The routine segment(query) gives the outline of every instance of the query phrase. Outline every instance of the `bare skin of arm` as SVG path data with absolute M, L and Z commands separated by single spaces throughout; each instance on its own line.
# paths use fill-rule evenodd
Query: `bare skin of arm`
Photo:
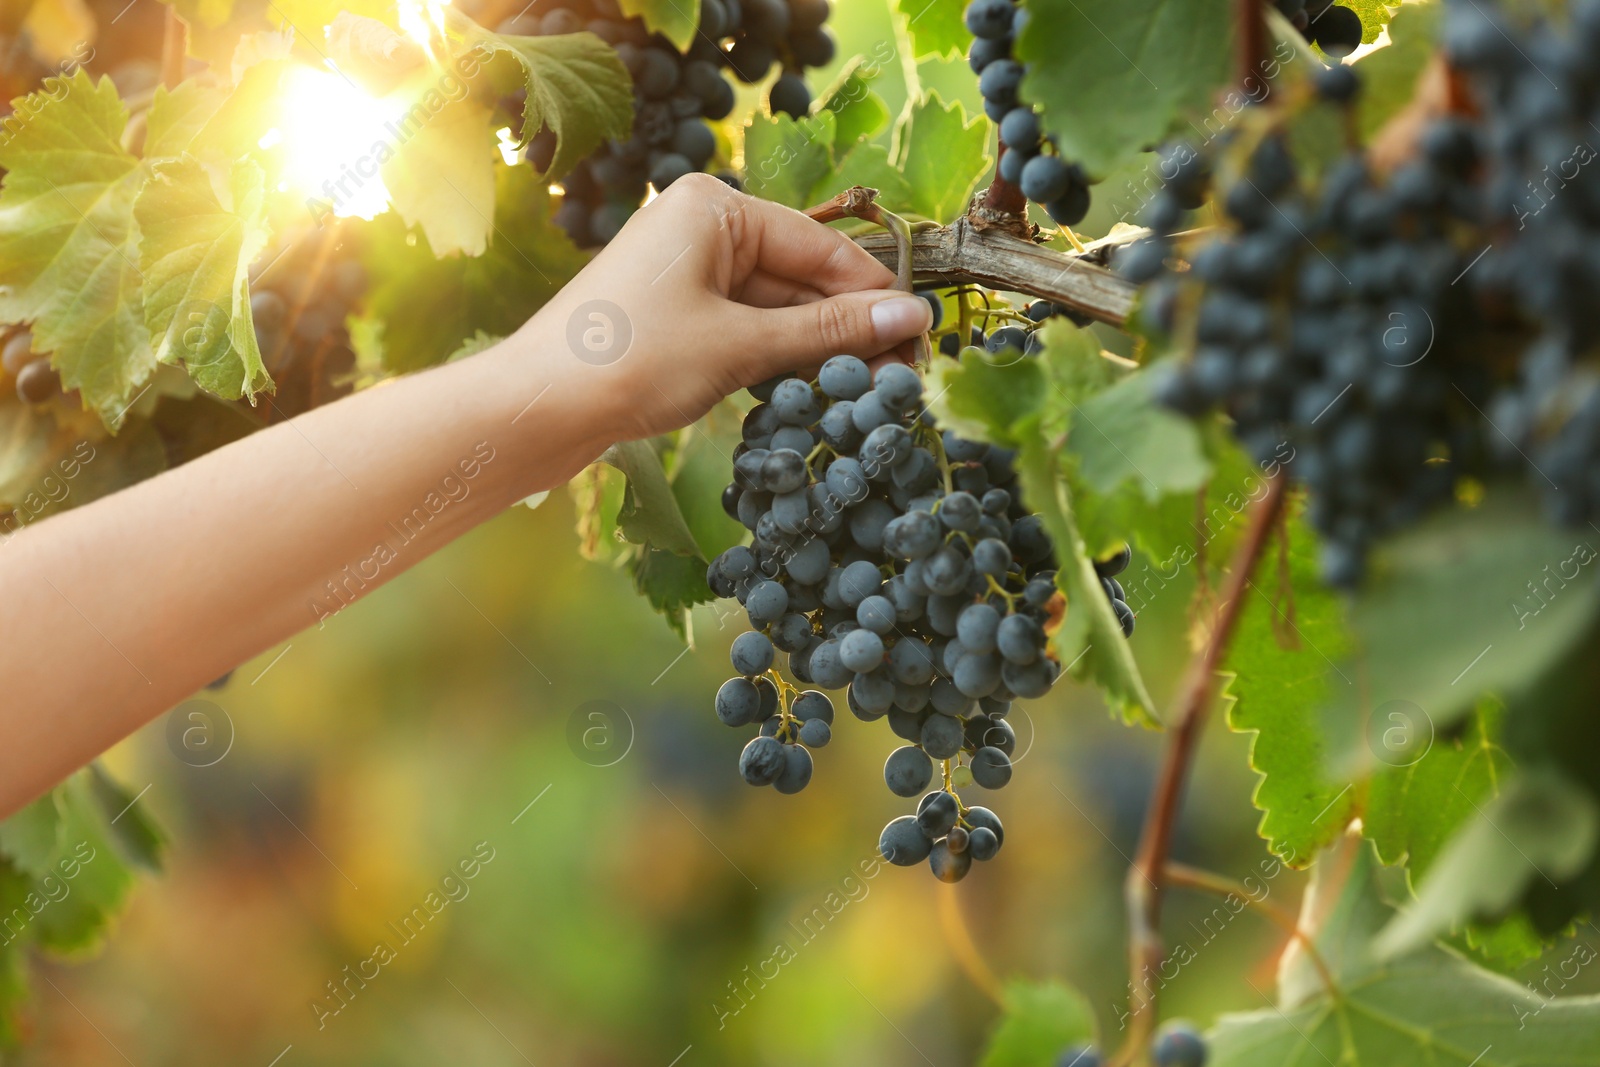
M 841 235 L 784 208 L 747 197 L 697 174 L 681 180 L 637 215 L 604 252 L 516 334 L 484 353 L 379 386 L 272 427 L 138 485 L 22 530 L 0 545 L 0 677 L 7 679 L 0 720 L 0 814 L 10 814 L 122 738 L 228 670 L 306 628 L 338 606 L 327 585 L 333 581 L 345 599 L 370 591 L 517 501 L 565 482 L 614 442 L 669 432 L 701 417 L 725 395 L 784 371 L 814 366 L 835 353 L 901 359 L 931 319 L 925 301 L 892 291 L 892 273 Z M 403 524 L 449 477 L 462 486 L 424 523 Z

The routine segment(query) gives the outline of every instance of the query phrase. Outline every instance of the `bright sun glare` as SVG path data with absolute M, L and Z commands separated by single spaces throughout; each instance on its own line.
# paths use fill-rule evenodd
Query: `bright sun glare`
M 279 123 L 260 140 L 262 149 L 281 146 L 285 163 L 283 187 L 332 204 L 335 216 L 371 219 L 388 208 L 390 197 L 380 175 L 360 173 L 370 169 L 374 146 L 383 142 L 393 148 L 392 126 L 405 113 L 406 103 L 400 97 L 376 98 L 337 72 L 300 66 L 289 73 L 284 85 Z M 401 27 L 432 53 L 430 25 L 443 32 L 445 3 L 434 0 L 425 4 L 411 0 L 399 4 Z
M 263 139 L 263 147 L 281 143 L 285 160 L 284 185 L 318 199 L 333 202 L 335 215 L 369 219 L 386 210 L 390 196 L 379 174 L 361 175 L 356 165 L 369 158 L 374 144 L 393 141 L 387 127 L 404 113 L 402 103 L 374 98 L 338 74 L 308 67 L 293 69 L 285 80 L 280 125 Z

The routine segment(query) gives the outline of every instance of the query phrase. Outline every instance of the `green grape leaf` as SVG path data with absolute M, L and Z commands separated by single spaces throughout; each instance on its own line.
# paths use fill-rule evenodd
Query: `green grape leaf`
M 1137 371 L 1106 389 L 1084 398 L 1081 402 L 1068 401 L 1073 415 L 1067 444 L 1077 463 L 1076 475 L 1093 493 L 1109 493 L 1126 483 L 1133 483 L 1151 502 L 1169 494 L 1191 492 L 1203 486 L 1212 472 L 1194 423 L 1157 406 L 1151 397 L 1148 375 Z
M 1015 46 L 1016 56 L 1030 67 L 1021 87 L 1022 96 L 1040 106 L 1042 126 L 1057 138 L 1063 155 L 1082 164 L 1091 175 L 1105 176 L 1164 138 L 1182 114 L 1212 111 L 1212 93 L 1228 79 L 1233 52 L 1231 0 L 1082 0 L 1076 3 L 1037 5 Z
M 617 520 L 618 529 L 628 541 L 684 556 L 699 557 L 699 548 L 685 520 L 664 470 L 660 455 L 649 441 L 629 441 L 619 443 L 606 450 L 600 459 L 626 474 L 627 486 Z
M 906 19 L 907 27 L 913 46 L 913 58 L 920 59 L 931 57 L 954 58 L 963 54 L 972 39 L 966 28 L 963 17 L 967 0 L 896 0 L 897 10 Z
M 62 818 L 56 790 L 52 791 L 0 822 L 0 850 L 13 867 L 32 877 L 41 877 L 50 871 L 60 845 Z
M 1368 901 L 1338 902 L 1330 928 L 1318 931 L 1317 940 L 1340 985 L 1332 994 L 1318 983 L 1295 981 L 1294 996 L 1280 996 L 1285 1003 L 1249 1013 L 1224 1015 L 1209 1035 L 1211 1067 L 1278 1067 L 1326 1062 L 1346 1067 L 1558 1067 L 1588 1063 L 1600 1041 L 1600 997 L 1542 997 L 1534 990 L 1476 966 L 1448 950 L 1433 947 L 1392 962 L 1374 964 L 1364 939 L 1382 906 L 1376 902 L 1369 872 L 1358 863 L 1344 894 L 1367 894 Z
M 1539 878 L 1556 885 L 1574 877 L 1586 866 L 1600 837 L 1600 806 L 1589 793 L 1553 771 L 1522 772 L 1512 779 L 1500 794 L 1477 806 L 1476 814 L 1446 843 L 1417 888 L 1417 900 L 1385 928 L 1375 947 L 1385 956 L 1408 952 L 1468 920 L 1503 916 L 1521 899 L 1528 886 Z
M 1406 863 L 1408 879 L 1415 884 L 1424 876 L 1451 835 L 1478 812 L 1482 803 L 1497 797 L 1512 775 L 1512 760 L 1496 741 L 1507 709 L 1497 701 L 1487 697 L 1473 710 L 1468 728 L 1458 736 L 1428 737 L 1428 748 L 1413 757 L 1406 751 L 1415 745 L 1408 735 L 1422 725 L 1397 712 L 1393 719 L 1378 723 L 1388 731 L 1403 731 L 1406 737 L 1396 739 L 1392 758 L 1399 766 L 1378 766 L 1369 785 L 1362 830 L 1373 843 L 1381 861 L 1389 865 Z
M 820 108 L 836 115 L 834 151 L 842 156 L 859 143 L 874 137 L 886 128 L 891 116 L 886 103 L 871 87 L 872 77 L 862 72 L 868 68 L 864 59 L 859 57 L 847 64 L 832 84 L 819 95 Z
M 717 599 L 705 581 L 706 564 L 704 560 L 643 546 L 630 566 L 636 589 L 664 618 L 678 636 L 692 646 L 689 610 L 696 605 Z
M 1003 1014 L 987 1042 L 978 1067 L 1035 1067 L 1055 1063 L 1063 1050 L 1075 1044 L 1091 1044 L 1094 1034 L 1094 1013 L 1084 997 L 1075 990 L 1055 981 L 1036 982 L 1013 980 L 1006 985 L 1003 997 Z
M 1018 449 L 1030 434 L 1036 432 L 1049 389 L 1041 360 L 1024 359 L 1004 364 L 996 362 L 980 349 L 966 348 L 957 360 L 937 359 L 928 371 L 924 393 L 942 428 L 967 438 Z
M 380 172 L 394 209 L 408 226 L 419 226 L 437 256 L 480 256 L 486 250 L 494 224 L 495 196 L 495 157 L 492 128 L 493 114 L 487 105 L 468 97 L 446 104 L 408 138 L 398 142 L 394 154 L 381 165 Z
M 1435 2 L 1406 5 L 1398 10 L 1389 24 L 1390 44 L 1361 59 L 1358 68 L 1362 76 L 1362 91 L 1357 106 L 1362 137 L 1369 139 L 1413 99 L 1419 76 L 1435 53 L 1443 4 Z
M 475 29 L 476 39 L 495 53 L 507 53 L 515 57 L 525 70 L 526 84 L 522 137 L 529 140 L 547 125 L 557 136 L 557 147 L 546 178 L 558 182 L 579 161 L 607 140 L 625 140 L 630 134 L 633 121 L 633 88 L 630 75 L 615 51 L 599 37 L 589 32 L 545 37 L 503 35 Z
M 1474 707 L 1480 693 L 1495 692 L 1515 705 L 1515 696 L 1540 679 L 1593 625 L 1600 599 L 1591 595 L 1596 549 L 1580 535 L 1545 523 L 1536 504 L 1514 491 L 1493 486 L 1483 503 L 1472 510 L 1452 509 L 1398 535 L 1377 550 L 1351 620 L 1360 638 L 1368 690 L 1375 706 L 1393 700 L 1410 701 L 1427 716 L 1435 730 L 1447 729 Z M 1347 687 L 1338 709 L 1349 722 L 1360 718 L 1354 687 Z
M 1399 0 L 1393 5 L 1381 0 L 1339 0 L 1339 6 L 1350 8 L 1360 17 L 1363 28 L 1362 44 L 1370 44 L 1377 40 L 1385 25 L 1389 24 L 1395 10 L 1399 5 Z
M 155 358 L 141 311 L 141 284 L 133 203 L 146 176 L 138 161 L 119 144 L 128 116 L 109 78 L 96 83 L 80 68 L 69 78 L 48 78 L 40 91 L 22 100 L 0 133 L 0 165 L 6 172 L 0 191 L 0 322 L 32 321 L 35 351 L 49 353 L 66 389 L 79 389 L 85 406 L 97 412 L 109 428 L 118 428 L 131 398 L 154 370 Z
M 145 807 L 138 804 L 139 797 L 119 785 L 97 761 L 88 768 L 90 792 L 105 819 L 112 844 L 125 861 L 153 873 L 159 873 L 162 868 L 162 856 L 166 843 L 165 836 Z
M 444 360 L 478 331 L 508 337 L 579 271 L 587 259 L 550 220 L 549 195 L 543 181 L 529 166 L 497 168 L 496 228 L 484 255 L 437 259 L 424 237 L 412 233 L 390 212 L 368 224 L 369 241 L 364 260 L 370 280 L 365 321 L 382 325 L 379 347 L 383 364 L 392 371 L 412 371 Z
M 754 115 L 744 131 L 745 181 L 747 190 L 753 195 L 798 209 L 809 207 L 814 202 L 812 189 L 827 177 L 833 167 L 832 148 L 836 134 L 837 115 L 833 112 L 825 110 L 798 121 L 787 115 Z
M 228 22 L 233 13 L 234 0 L 160 0 L 174 8 L 188 24 L 214 29 Z
M 709 436 L 710 428 L 703 422 L 699 426 L 683 431 L 673 457 L 669 474 L 673 495 L 703 559 L 710 560 L 726 549 L 744 540 L 747 531 L 742 525 L 729 517 L 721 505 L 722 492 L 729 482 L 731 469 L 730 453 L 739 438 L 719 441 Z
M 930 93 L 909 108 L 896 130 L 894 153 L 910 190 L 910 208 L 927 219 L 948 224 L 965 211 L 973 191 L 987 173 L 992 162 L 988 147 L 992 137 L 991 125 L 983 115 L 975 115 L 969 122 L 964 105 L 958 100 L 946 106 L 937 93 Z
M 642 18 L 648 31 L 663 35 L 681 52 L 686 52 L 694 41 L 700 18 L 701 0 L 621 0 L 620 5 L 624 15 L 633 18 Z
M 140 259 L 145 279 L 145 320 L 161 363 L 183 364 L 202 388 L 226 399 L 250 398 L 274 388 L 260 355 L 249 304 L 249 266 L 265 246 L 268 236 L 264 215 L 265 179 L 260 167 L 246 159 L 227 167 L 186 159 L 158 164 L 134 208 L 141 232 Z
M 148 116 L 143 156 L 148 160 L 176 158 L 184 152 L 223 104 L 226 95 L 217 90 L 193 81 L 184 81 L 174 91 L 158 85 Z
M 1337 838 L 1355 811 L 1358 798 L 1352 782 L 1331 773 L 1329 747 L 1317 712 L 1334 688 L 1354 688 L 1351 668 L 1337 666 L 1351 650 L 1341 599 L 1321 584 L 1317 571 L 1314 539 L 1301 517 L 1292 514 L 1287 526 L 1287 588 L 1275 575 L 1274 563 L 1283 547 L 1268 547 L 1250 584 L 1223 667 L 1231 676 L 1223 691 L 1228 725 L 1234 732 L 1251 732 L 1250 766 L 1260 777 L 1252 801 L 1262 813 L 1258 831 L 1274 853 L 1297 867 L 1309 863 L 1318 849 Z
M 79 952 L 95 946 L 134 885 L 134 876 L 112 847 L 106 820 L 92 795 L 88 772 L 78 772 L 59 788 L 62 807 L 61 845 L 52 874 L 33 883 L 31 892 L 46 901 L 31 923 L 39 945 L 58 952 Z
M 845 156 L 838 168 L 810 190 L 811 203 L 820 203 L 845 190 L 857 185 L 879 190 L 878 203 L 889 210 L 898 212 L 911 210 L 910 190 L 905 179 L 889 159 L 888 149 L 881 144 L 859 144 Z
M 295 63 L 285 58 L 265 58 L 243 70 L 219 107 L 212 112 L 190 142 L 187 151 L 200 158 L 232 160 L 245 155 L 256 155 L 261 138 L 281 121 L 287 78 L 298 69 Z

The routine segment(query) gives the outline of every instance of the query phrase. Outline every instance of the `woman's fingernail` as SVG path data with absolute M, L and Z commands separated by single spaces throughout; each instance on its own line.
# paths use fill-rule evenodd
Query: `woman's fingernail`
M 927 301 L 915 296 L 904 296 L 886 299 L 874 305 L 870 313 L 872 322 L 879 341 L 884 344 L 891 344 L 907 339 L 925 331 L 931 326 L 932 310 Z

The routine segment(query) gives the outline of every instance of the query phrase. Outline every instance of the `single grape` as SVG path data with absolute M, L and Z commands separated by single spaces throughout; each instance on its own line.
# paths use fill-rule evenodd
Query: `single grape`
M 818 382 L 824 393 L 833 399 L 855 401 L 872 388 L 872 373 L 863 360 L 851 355 L 839 355 L 831 358 L 824 363 L 819 373 Z
M 786 114 L 797 119 L 805 117 L 810 110 L 811 102 L 811 95 L 803 79 L 797 75 L 785 72 L 773 83 L 768 96 L 768 107 L 771 114 Z
M 950 830 L 945 839 L 945 843 L 952 853 L 961 853 L 967 851 L 969 843 L 969 835 L 967 830 L 958 825 Z
M 972 857 L 966 851 L 956 852 L 951 849 L 947 841 L 941 841 L 933 845 L 929 858 L 930 866 L 935 876 L 942 882 L 951 883 L 957 882 L 966 876 L 972 865 Z
M 1131 561 L 1132 555 L 1130 546 L 1124 545 L 1117 553 L 1105 559 L 1096 561 L 1093 566 L 1097 574 L 1102 577 L 1113 577 L 1123 572 Z
M 715 700 L 715 710 L 720 722 L 731 727 L 740 727 L 749 725 L 760 717 L 761 697 L 754 684 L 747 678 L 740 677 L 727 680 L 718 690 Z
M 884 771 L 885 780 L 889 790 L 897 796 L 906 797 L 915 796 L 925 788 L 932 779 L 933 765 L 927 754 L 917 747 L 909 745 L 897 749 L 887 758 Z
M 883 662 L 885 650 L 882 638 L 872 630 L 862 628 L 848 634 L 840 641 L 840 661 L 848 668 L 859 673 L 871 672 Z
M 970 767 L 974 782 L 985 789 L 997 790 L 1009 783 L 1012 775 L 1012 764 L 1010 758 L 999 749 L 992 746 L 987 746 L 978 750 L 973 756 Z
M 742 751 L 740 759 L 740 771 L 747 783 L 757 786 L 771 785 L 787 770 L 786 746 L 772 736 L 759 736 L 750 741 Z
M 818 748 L 826 746 L 831 738 L 831 728 L 829 723 L 819 718 L 806 721 L 800 727 L 798 736 L 801 744 L 809 748 Z
M 916 817 L 907 815 L 896 818 L 886 825 L 880 837 L 879 850 L 885 860 L 898 866 L 911 866 L 926 860 L 934 844 L 921 830 Z
M 919 805 L 917 820 L 922 832 L 931 840 L 937 840 L 944 837 L 957 823 L 959 816 L 959 805 L 955 795 L 942 791 L 936 791 L 923 798 Z
M 963 609 L 957 621 L 957 636 L 965 650 L 977 653 L 986 653 L 995 650 L 998 630 L 1002 620 L 999 612 L 992 606 L 986 603 L 977 603 Z
M 784 448 L 770 451 L 761 464 L 760 471 L 761 489 L 776 494 L 792 493 L 804 486 L 807 480 L 807 469 L 806 458 L 802 453 Z
M 897 619 L 895 604 L 887 597 L 880 594 L 876 594 L 863 600 L 857 609 L 856 622 L 866 630 L 880 636 L 893 632 Z
M 826 694 L 815 690 L 805 690 L 796 697 L 791 708 L 792 715 L 803 721 L 819 720 L 831 724 L 834 719 L 834 705 Z
M 986 861 L 993 858 L 997 853 L 999 847 L 998 839 L 993 830 L 986 827 L 979 827 L 969 831 L 967 851 L 975 861 Z
M 923 725 L 919 739 L 921 745 L 927 756 L 940 760 L 954 758 L 960 751 L 964 741 L 964 735 L 961 723 L 955 718 L 941 714 L 934 714 Z
M 981 39 L 997 40 L 1009 38 L 1015 10 L 1012 0 L 972 0 L 964 12 L 964 20 L 968 32 Z
M 1181 1020 L 1175 1020 L 1164 1024 L 1158 1032 L 1152 1046 L 1152 1057 L 1157 1067 L 1204 1067 L 1208 1057 L 1208 1048 L 1203 1036 L 1191 1023 Z
M 914 370 L 900 363 L 888 363 L 879 369 L 874 378 L 874 391 L 888 409 L 894 411 L 907 411 L 921 398 L 922 386 L 921 379 Z
M 730 655 L 733 667 L 738 673 L 747 677 L 753 677 L 761 674 L 771 668 L 774 658 L 774 649 L 770 640 L 762 633 L 751 631 L 740 635 L 732 644 Z

